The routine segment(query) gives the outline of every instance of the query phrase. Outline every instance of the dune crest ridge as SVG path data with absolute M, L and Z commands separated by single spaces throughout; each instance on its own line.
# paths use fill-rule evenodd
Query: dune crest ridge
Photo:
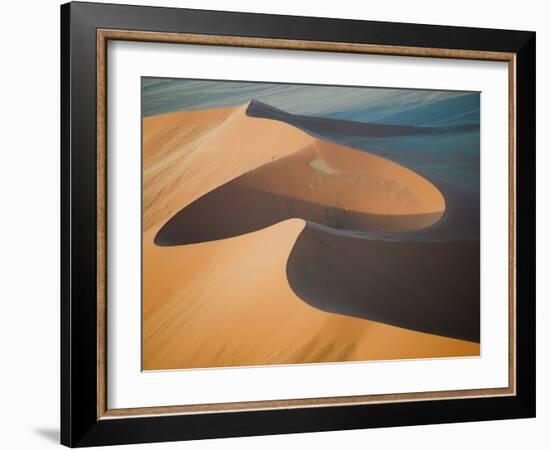
M 314 135 L 321 134 L 334 134 L 349 135 L 367 137 L 385 137 L 435 135 L 465 131 L 476 129 L 476 125 L 466 124 L 448 127 L 444 126 L 438 127 L 414 126 L 409 126 L 368 122 L 363 122 L 334 118 L 329 118 L 297 114 L 293 114 L 257 100 L 252 100 L 249 104 L 247 110 L 247 115 L 254 117 L 261 117 L 269 119 L 278 120 L 299 128 Z
M 340 230 L 365 231 L 392 231 L 413 230 L 431 225 L 441 218 L 445 210 L 445 200 L 437 188 L 427 180 L 414 172 L 398 164 L 377 156 L 316 138 L 312 138 L 301 148 L 295 148 L 294 152 L 255 168 L 217 187 L 183 208 L 165 223 L 154 239 L 157 245 L 182 245 L 226 238 L 258 230 L 290 218 L 299 218 Z M 281 144 L 287 140 L 281 134 L 278 139 Z

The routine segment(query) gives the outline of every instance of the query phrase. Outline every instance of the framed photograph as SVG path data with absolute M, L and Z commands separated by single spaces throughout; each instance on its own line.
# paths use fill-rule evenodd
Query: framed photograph
M 61 200 L 62 204 L 61 441 L 70 447 L 535 417 L 535 36 L 533 32 L 69 2 L 61 7 L 62 98 Z

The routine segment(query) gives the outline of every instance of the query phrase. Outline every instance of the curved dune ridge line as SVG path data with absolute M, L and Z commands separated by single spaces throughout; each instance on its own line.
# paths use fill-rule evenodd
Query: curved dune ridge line
M 436 222 L 446 206 L 438 190 L 413 172 L 373 156 L 378 165 L 376 177 L 389 178 L 384 170 L 399 168 L 408 182 L 394 183 L 409 188 L 410 194 L 399 197 L 398 188 L 391 184 L 378 203 L 370 200 L 368 217 L 363 214 L 364 204 L 354 197 L 352 191 L 342 199 L 330 195 L 331 178 L 340 178 L 340 184 L 353 183 L 354 166 L 333 155 L 327 148 L 363 154 L 354 150 L 321 141 L 286 123 L 275 120 L 246 116 L 247 105 L 240 107 L 165 114 L 143 119 L 143 361 L 145 370 L 225 366 L 479 355 L 479 344 L 410 330 L 340 314 L 329 314 L 304 302 L 290 285 L 286 272 L 290 256 L 304 230 L 304 220 L 292 219 L 270 223 L 242 234 L 237 229 L 231 238 L 198 240 L 196 244 L 161 247 L 154 244 L 155 236 L 173 217 L 211 197 L 217 189 L 230 187 L 268 196 L 281 199 L 297 191 L 291 184 L 286 192 L 280 189 L 285 182 L 285 164 L 293 158 L 297 160 L 294 177 L 302 176 L 323 186 L 315 193 L 299 189 L 297 200 L 310 205 L 311 210 L 332 202 L 334 211 L 325 218 L 328 223 L 338 217 L 357 221 L 357 227 L 390 227 L 401 221 L 408 229 Z M 387 218 L 378 224 L 374 218 L 377 214 Z M 257 174 L 268 171 L 267 183 Z M 366 183 L 367 189 L 374 189 L 377 183 Z M 412 201 L 398 203 L 408 196 Z
M 367 231 L 371 230 L 398 231 L 416 229 L 428 226 L 438 221 L 444 213 L 445 203 L 443 196 L 430 182 L 406 168 L 377 156 L 314 138 L 305 147 L 248 172 L 224 184 L 184 207 L 167 222 L 156 236 L 155 241 L 158 245 L 181 245 L 228 238 L 260 229 L 290 218 L 300 218 L 336 229 Z

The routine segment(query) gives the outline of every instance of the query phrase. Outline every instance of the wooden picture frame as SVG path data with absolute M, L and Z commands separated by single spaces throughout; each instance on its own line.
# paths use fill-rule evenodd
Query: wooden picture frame
M 61 442 L 69 447 L 351 429 L 361 428 L 535 417 L 535 33 L 531 32 L 237 13 L 72 2 L 61 7 L 61 119 L 61 202 L 62 206 L 61 253 Z M 509 386 L 503 388 L 244 402 L 120 409 L 110 409 L 107 404 L 106 214 L 107 90 L 107 44 L 110 40 L 317 51 L 500 61 L 508 62 L 509 78 L 509 369 Z

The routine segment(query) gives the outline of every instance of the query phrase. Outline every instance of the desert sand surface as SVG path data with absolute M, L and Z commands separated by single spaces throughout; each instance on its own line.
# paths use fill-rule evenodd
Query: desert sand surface
M 316 287 L 302 281 L 289 283 L 289 275 L 299 276 L 300 259 L 312 254 L 310 221 L 337 228 L 407 229 L 426 226 L 437 221 L 444 212 L 445 202 L 440 192 L 430 183 L 407 169 L 378 157 L 322 141 L 283 121 L 248 116 L 246 112 L 248 106 L 164 114 L 143 119 L 143 367 L 149 370 L 279 364 L 479 355 L 479 343 L 430 334 L 353 316 L 347 309 L 326 308 L 326 297 L 317 305 L 310 298 Z M 186 228 L 186 219 L 163 236 L 168 224 L 190 208 L 198 208 L 195 226 Z M 361 185 L 353 175 L 370 166 L 364 201 L 355 196 L 351 185 Z M 227 190 L 208 209 L 200 204 L 212 201 L 221 190 Z M 385 261 L 381 270 L 391 273 L 393 262 Z M 293 215 L 293 211 L 312 216 L 304 220 Z M 265 208 L 257 198 L 267 200 L 271 208 Z M 335 186 L 346 195 L 333 196 Z M 377 249 L 372 255 L 377 259 L 384 250 Z M 306 252 L 296 245 L 306 243 Z M 306 182 L 296 186 L 296 179 Z M 249 223 L 242 217 L 255 219 Z
M 152 244 L 152 236 L 146 234 L 147 243 L 144 247 L 144 273 L 148 273 L 144 285 L 144 349 L 143 369 L 149 370 L 208 367 L 348 361 L 475 355 L 479 354 L 479 344 L 421 333 L 379 323 L 338 314 L 327 313 L 309 305 L 294 293 L 287 280 L 286 271 L 287 260 L 295 241 L 306 224 L 300 219 L 290 219 L 263 230 L 229 239 L 185 246 L 161 247 Z

